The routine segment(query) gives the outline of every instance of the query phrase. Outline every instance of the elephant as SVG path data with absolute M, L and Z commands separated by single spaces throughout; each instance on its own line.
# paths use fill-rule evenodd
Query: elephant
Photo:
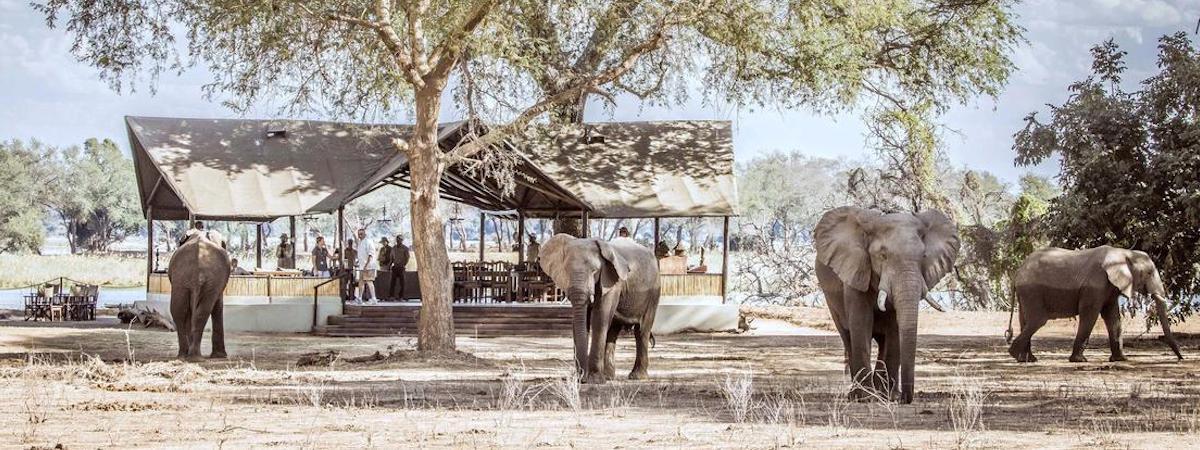
M 216 231 L 191 230 L 183 243 L 176 249 L 169 262 L 168 275 L 171 285 L 171 297 L 170 310 L 176 329 L 179 348 L 177 358 L 193 360 L 201 359 L 201 345 L 204 329 L 210 317 L 212 318 L 212 345 L 211 358 L 227 358 L 223 330 L 223 294 L 232 269 L 224 238 Z
M 636 339 L 636 358 L 629 379 L 648 379 L 648 351 L 653 338 L 651 333 L 660 296 L 657 260 L 651 250 L 628 238 L 618 238 L 611 241 L 575 237 L 561 232 L 543 243 L 539 251 L 539 265 L 559 289 L 565 291 L 572 308 L 572 328 L 576 368 L 584 383 L 602 384 L 616 375 L 613 360 L 616 341 L 622 330 L 631 329 Z
M 955 223 L 941 212 L 926 209 L 917 214 L 903 213 L 885 214 L 877 210 L 846 206 L 827 211 L 814 228 L 816 255 L 815 272 L 836 328 L 842 340 L 849 372 L 856 386 L 850 392 L 851 399 L 860 400 L 870 397 L 872 393 L 907 404 L 913 400 L 919 302 L 923 299 L 940 312 L 944 308 L 926 294 L 952 269 L 961 245 Z M 875 366 L 871 366 L 871 340 L 878 344 L 879 351 Z
M 1102 316 L 1108 333 L 1111 361 L 1125 361 L 1121 340 L 1121 316 L 1119 295 L 1132 299 L 1136 296 L 1148 296 L 1154 300 L 1158 319 L 1161 324 L 1166 341 L 1178 359 L 1183 359 L 1170 327 L 1164 286 L 1151 256 L 1143 252 L 1108 246 L 1074 250 L 1050 247 L 1035 251 L 1026 258 L 1015 274 L 1014 286 L 1019 309 L 1020 333 L 1010 345 L 1009 352 L 1018 362 L 1034 362 L 1038 359 L 1032 354 L 1031 337 L 1049 320 L 1079 316 L 1078 328 L 1069 362 L 1085 362 L 1084 348 L 1098 317 Z

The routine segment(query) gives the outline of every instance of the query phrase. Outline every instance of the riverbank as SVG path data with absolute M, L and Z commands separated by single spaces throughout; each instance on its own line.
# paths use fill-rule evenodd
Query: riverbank
M 108 287 L 131 287 L 144 286 L 146 275 L 146 264 L 143 258 L 106 255 L 28 255 L 0 254 L 0 289 L 16 288 L 30 285 L 61 277 L 65 277 L 91 284 L 97 284 Z

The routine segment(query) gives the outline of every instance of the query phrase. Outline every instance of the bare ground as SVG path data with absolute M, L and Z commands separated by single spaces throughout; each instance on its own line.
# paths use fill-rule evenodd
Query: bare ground
M 840 341 L 828 331 L 823 309 L 756 311 L 755 330 L 745 334 L 698 334 L 659 336 L 652 355 L 651 380 L 579 386 L 568 378 L 571 355 L 567 338 L 458 338 L 463 355 L 427 361 L 405 350 L 413 344 L 406 338 L 327 338 L 299 335 L 237 333 L 227 336 L 231 359 L 193 364 L 174 361 L 174 332 L 122 328 L 110 321 L 77 328 L 0 321 L 0 409 L 1 445 L 16 447 L 209 447 L 360 448 L 364 447 L 727 448 L 949 448 L 1186 448 L 1200 442 L 1200 338 L 1183 339 L 1186 360 L 1179 362 L 1150 334 L 1138 337 L 1142 319 L 1128 319 L 1126 336 L 1128 363 L 1110 363 L 1102 326 L 1095 331 L 1088 353 L 1092 363 L 1067 363 L 1074 321 L 1054 321 L 1034 338 L 1039 363 L 1018 365 L 1007 355 L 1003 335 L 1007 313 L 923 313 L 917 378 L 917 399 L 911 406 L 880 402 L 848 403 Z M 617 363 L 621 377 L 632 365 L 632 343 L 623 337 Z M 317 366 L 296 366 L 307 353 L 337 354 L 337 359 Z M 1178 331 L 1194 333 L 1195 324 L 1184 324 Z M 799 328 L 767 315 L 808 326 Z

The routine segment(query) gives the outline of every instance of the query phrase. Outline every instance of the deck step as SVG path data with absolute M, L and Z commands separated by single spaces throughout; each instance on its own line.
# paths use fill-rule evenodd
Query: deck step
M 453 306 L 455 333 L 460 336 L 570 336 L 572 323 L 571 308 L 567 305 L 540 305 L 536 306 L 495 304 L 483 305 L 465 305 L 457 304 Z M 383 304 L 378 305 L 345 305 L 342 315 L 330 316 L 328 324 L 313 330 L 317 335 L 348 337 L 390 336 L 416 336 L 419 305 Z

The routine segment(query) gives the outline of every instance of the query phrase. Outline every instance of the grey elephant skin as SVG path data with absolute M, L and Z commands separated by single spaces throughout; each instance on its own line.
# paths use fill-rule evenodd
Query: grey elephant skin
M 1168 344 L 1178 359 L 1182 358 L 1178 345 L 1170 329 L 1164 285 L 1150 256 L 1143 252 L 1107 246 L 1069 251 L 1061 248 L 1044 248 L 1029 255 L 1015 274 L 1015 290 L 1018 302 L 1021 331 L 1011 344 L 1009 352 L 1018 362 L 1034 362 L 1038 359 L 1032 353 L 1031 337 L 1050 319 L 1079 317 L 1078 328 L 1069 360 L 1073 362 L 1085 362 L 1084 348 L 1098 317 L 1103 317 L 1108 334 L 1111 355 L 1109 361 L 1124 361 L 1121 339 L 1121 315 L 1119 297 L 1148 296 L 1154 300 L 1157 316 Z
M 576 365 L 584 383 L 601 383 L 616 376 L 613 361 L 616 341 L 622 330 L 632 330 L 636 340 L 636 358 L 629 379 L 644 379 L 648 377 L 649 352 L 651 333 L 660 296 L 657 261 L 652 251 L 627 238 L 620 238 L 609 241 L 576 237 L 559 233 L 540 246 L 539 265 L 551 278 L 559 289 L 565 291 L 572 306 L 573 324 L 572 328 Z
M 204 329 L 210 317 L 212 318 L 212 358 L 227 358 L 223 333 L 223 293 L 231 272 L 231 266 L 223 237 L 215 231 L 198 232 L 194 230 L 172 256 L 168 270 L 168 277 L 171 283 L 171 296 L 170 309 L 176 329 L 179 348 L 178 357 L 193 360 L 201 359 L 201 345 Z
M 844 345 L 848 368 L 855 385 L 850 394 L 852 399 L 863 399 L 873 394 L 907 403 L 913 401 L 919 303 L 924 299 L 941 311 L 941 306 L 927 296 L 929 290 L 939 282 L 952 267 L 960 247 L 956 225 L 941 212 L 926 209 L 918 214 L 900 213 L 884 214 L 880 211 L 855 207 L 839 207 L 825 213 L 813 230 L 817 253 L 815 271 L 835 325 Z M 871 358 L 872 341 L 878 344 L 879 352 L 873 366 Z

